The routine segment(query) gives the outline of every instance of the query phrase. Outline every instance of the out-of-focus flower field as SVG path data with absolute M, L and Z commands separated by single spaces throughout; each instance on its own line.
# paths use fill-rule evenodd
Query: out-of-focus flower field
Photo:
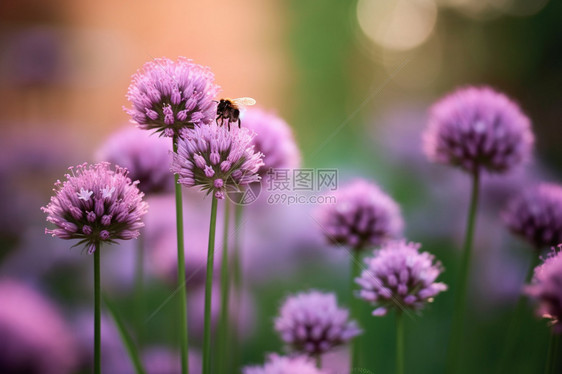
M 121 335 L 123 329 L 130 335 L 147 374 L 177 374 L 181 371 L 181 344 L 186 320 L 189 339 L 189 374 L 200 374 L 205 366 L 205 300 L 210 301 L 211 373 L 288 374 L 284 365 L 301 374 L 450 373 L 549 373 L 562 372 L 562 347 L 556 343 L 562 309 L 562 268 L 549 247 L 562 242 L 562 130 L 562 2 L 555 0 L 353 0 L 228 1 L 198 2 L 171 0 L 108 1 L 1 1 L 0 7 L 0 374 L 91 374 L 94 363 L 94 249 L 101 256 L 101 373 L 137 374 Z M 137 187 L 120 179 L 120 171 L 90 191 L 87 182 L 71 187 L 61 209 L 48 205 L 67 175 L 81 177 L 79 164 L 105 161 L 129 168 L 148 207 L 139 204 Z M 251 97 L 258 103 L 240 112 L 241 130 L 235 120 L 218 126 L 215 99 Z M 174 172 L 181 183 L 186 283 L 178 282 L 177 229 Z M 479 186 L 470 267 L 464 268 L 464 246 L 474 178 Z M 211 207 L 218 200 L 213 278 L 206 280 Z M 250 186 L 251 201 L 229 191 L 230 183 Z M 177 82 L 184 72 L 192 68 L 195 82 Z M 532 287 L 532 269 L 549 258 L 553 262 L 538 270 Z M 211 70 L 199 70 L 179 57 L 183 56 Z M 458 281 L 467 270 L 466 295 Z M 64 204 L 85 207 L 83 211 L 64 210 Z M 149 75 L 145 62 L 163 71 Z M 186 290 L 185 316 L 178 307 Z M 225 235 L 225 211 L 231 219 Z

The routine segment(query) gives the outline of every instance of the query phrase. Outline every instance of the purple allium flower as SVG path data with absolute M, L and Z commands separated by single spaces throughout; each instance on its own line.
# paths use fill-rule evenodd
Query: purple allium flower
M 305 353 L 312 356 L 325 353 L 336 347 L 344 344 L 362 332 L 358 327 L 355 321 L 349 321 L 349 311 L 338 307 L 336 297 L 333 293 L 323 293 L 313 290 L 308 292 L 289 296 L 281 307 L 279 315 L 275 321 L 275 329 L 279 334 L 282 340 L 295 351 Z
M 326 374 L 326 372 L 315 367 L 314 362 L 309 358 L 305 356 L 285 357 L 274 354 L 271 354 L 268 358 L 268 362 L 263 366 L 259 366 L 245 367 L 242 372 L 244 374 Z
M 106 161 L 122 167 L 127 168 L 129 178 L 134 181 L 139 180 L 138 188 L 146 194 L 165 192 L 172 192 L 174 189 L 173 179 L 169 172 L 171 144 L 164 139 L 152 136 L 146 132 L 129 127 L 127 127 L 113 134 L 105 143 L 97 153 L 97 159 L 101 161 Z
M 368 267 L 362 273 L 360 277 L 356 278 L 356 283 L 361 286 L 359 297 L 377 307 L 373 312 L 373 316 L 384 316 L 390 309 L 395 308 L 401 311 L 402 309 L 421 310 L 427 302 L 431 302 L 434 296 L 447 289 L 447 285 L 435 281 L 443 269 L 439 262 L 434 263 L 434 256 L 426 252 L 419 253 L 420 244 L 407 242 L 403 240 L 396 240 L 384 244 L 381 249 L 374 251 L 374 256 L 364 259 Z
M 8 279 L 1 279 L 0 287 L 0 373 L 59 374 L 73 373 L 78 363 L 78 354 L 71 331 L 64 318 L 52 303 L 34 290 L 14 280 Z
M 555 252 L 554 248 L 543 264 L 536 267 L 534 272 L 534 276 L 531 285 L 526 286 L 524 292 L 537 301 L 538 305 L 536 312 L 539 317 L 547 318 L 551 320 L 553 331 L 558 334 L 562 334 L 562 251 Z
M 361 179 L 357 179 L 339 190 L 329 193 L 336 198 L 336 204 L 323 204 L 318 211 L 318 220 L 324 235 L 330 243 L 344 245 L 359 250 L 371 246 L 381 245 L 387 240 L 401 236 L 403 224 L 399 207 L 395 201 L 374 184 Z
M 263 178 L 270 169 L 291 169 L 299 167 L 300 163 L 300 152 L 295 141 L 292 130 L 286 122 L 281 118 L 274 114 L 258 108 L 250 108 L 244 114 L 244 126 L 256 133 L 253 142 L 256 151 L 264 154 L 264 163 L 257 173 Z
M 142 129 L 154 130 L 166 136 L 180 135 L 183 129 L 188 128 L 201 124 L 209 124 L 215 119 L 216 111 L 216 106 L 213 99 L 220 89 L 214 82 L 214 76 L 209 68 L 194 63 L 188 59 L 181 57 L 177 61 L 161 58 L 148 62 L 132 77 L 132 82 L 128 89 L 127 98 L 132 104 L 132 109 L 124 108 L 132 118 L 133 122 L 138 123 Z
M 216 198 L 223 199 L 228 189 L 236 190 L 240 187 L 261 180 L 257 173 L 263 162 L 263 154 L 254 151 L 252 141 L 254 134 L 245 128 L 233 128 L 229 131 L 226 127 L 212 124 L 199 126 L 185 132 L 184 137 L 178 139 L 178 151 L 173 156 L 171 171 L 179 176 L 179 183 L 187 187 L 199 186 L 208 193 L 213 193 Z
M 140 228 L 144 226 L 140 219 L 147 211 L 147 205 L 142 199 L 143 195 L 137 187 L 138 182 L 133 182 L 128 178 L 126 169 L 115 167 L 115 171 L 111 169 L 109 163 L 104 162 L 91 165 L 85 163 L 74 168 L 69 168 L 72 174 L 66 174 L 65 182 L 57 181 L 55 185 L 55 194 L 48 205 L 41 209 L 48 215 L 47 220 L 57 226 L 56 230 L 45 229 L 45 233 L 64 239 L 79 239 L 79 244 L 85 244 L 90 254 L 94 252 L 97 244 L 102 242 L 111 243 L 118 239 L 126 240 L 138 237 Z
M 506 209 L 503 213 L 503 219 L 507 226 L 513 233 L 522 237 L 528 242 L 534 246 L 536 250 L 540 250 L 548 246 L 554 246 L 562 241 L 562 186 L 554 184 L 543 183 L 524 191 L 509 202 Z
M 505 172 L 529 158 L 534 141 L 534 137 L 531 129 L 530 121 L 517 104 L 510 100 L 506 95 L 497 92 L 488 87 L 467 87 L 458 90 L 441 99 L 431 108 L 428 128 L 424 134 L 424 150 L 430 159 L 436 162 L 454 165 L 472 173 L 482 168 L 492 172 Z

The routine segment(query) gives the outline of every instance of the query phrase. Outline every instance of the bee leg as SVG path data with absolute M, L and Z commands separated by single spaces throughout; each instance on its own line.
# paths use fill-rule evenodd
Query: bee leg
M 241 128 L 241 121 L 239 117 L 237 123 L 238 121 L 238 127 Z

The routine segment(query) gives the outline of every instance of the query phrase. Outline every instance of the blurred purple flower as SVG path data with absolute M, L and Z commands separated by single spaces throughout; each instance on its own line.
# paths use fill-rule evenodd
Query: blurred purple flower
M 145 130 L 154 130 L 162 135 L 170 137 L 181 134 L 185 128 L 192 128 L 196 125 L 209 124 L 215 119 L 216 111 L 216 105 L 213 101 L 214 96 L 218 93 L 219 87 L 214 82 L 214 76 L 208 67 L 201 66 L 181 56 L 176 62 L 165 58 L 155 59 L 145 64 L 132 78 L 132 82 L 128 90 L 127 97 L 133 108 L 124 108 L 135 123 Z
M 66 324 L 64 318 L 50 302 L 34 290 L 14 280 L 6 279 L 0 279 L 0 373 L 7 374 L 18 374 L 22 373 L 37 374 L 64 374 L 74 372 L 78 359 L 76 348 L 69 328 Z
M 281 307 L 279 315 L 275 321 L 275 329 L 279 334 L 282 340 L 296 352 L 305 353 L 311 356 L 320 355 L 348 342 L 362 332 L 358 327 L 355 321 L 349 321 L 349 310 L 338 307 L 335 294 L 331 293 L 323 293 L 313 290 L 308 292 L 289 296 Z
M 281 118 L 274 114 L 258 108 L 253 109 L 249 109 L 244 114 L 244 126 L 256 133 L 253 142 L 255 151 L 264 154 L 264 163 L 259 169 L 258 174 L 264 179 L 269 169 L 291 169 L 298 168 L 300 164 L 300 152 L 295 141 L 292 130 L 286 122 Z
M 504 172 L 525 161 L 530 157 L 534 138 L 531 128 L 530 121 L 516 104 L 503 94 L 495 91 L 488 87 L 468 87 L 459 89 L 438 101 L 430 110 L 429 124 L 423 137 L 424 143 L 424 151 L 432 161 L 457 166 L 468 172 L 472 173 L 482 168 L 490 172 Z
M 434 263 L 434 256 L 426 252 L 419 253 L 420 244 L 407 242 L 403 240 L 396 240 L 384 244 L 381 249 L 374 251 L 374 256 L 365 259 L 367 267 L 355 281 L 362 287 L 359 293 L 360 298 L 376 306 L 373 316 L 382 316 L 387 314 L 388 310 L 393 308 L 401 311 L 405 309 L 420 310 L 438 294 L 448 288 L 444 283 L 434 282 L 443 270 L 439 262 Z
M 545 247 L 554 246 L 562 241 L 562 186 L 554 184 L 543 183 L 528 189 L 510 201 L 502 215 L 506 225 L 513 233 L 522 237 L 539 251 Z
M 112 243 L 118 239 L 126 240 L 136 238 L 139 234 L 139 229 L 144 226 L 140 219 L 147 211 L 147 204 L 142 201 L 143 194 L 137 188 L 137 182 L 133 182 L 128 178 L 126 169 L 116 167 L 114 172 L 107 163 L 99 163 L 93 165 L 83 164 L 71 169 L 71 174 L 66 174 L 65 182 L 57 181 L 55 185 L 55 194 L 48 205 L 41 209 L 48 215 L 47 220 L 57 226 L 55 230 L 45 229 L 46 233 L 64 239 L 79 239 L 79 244 L 85 244 L 90 254 L 95 251 L 96 243 Z
M 255 152 L 252 144 L 253 134 L 246 128 L 234 128 L 230 130 L 223 126 L 212 124 L 194 127 L 196 128 L 185 132 L 183 138 L 178 139 L 178 151 L 173 156 L 171 171 L 179 175 L 179 183 L 187 187 L 199 186 L 202 190 L 212 194 L 219 199 L 224 199 L 226 191 L 230 189 L 238 191 L 240 187 L 261 180 L 257 173 L 263 162 L 263 154 Z
M 535 268 L 534 276 L 531 284 L 525 287 L 524 292 L 532 298 L 536 300 L 538 304 L 536 312 L 539 317 L 548 318 L 551 322 L 553 331 L 558 334 L 562 334 L 562 251 L 555 252 L 554 248 L 543 263 Z
M 329 242 L 350 247 L 354 249 L 359 250 L 372 246 L 380 245 L 390 239 L 402 236 L 403 223 L 399 207 L 395 201 L 374 184 L 361 179 L 357 179 L 341 189 L 330 193 L 336 200 L 335 204 L 323 204 L 317 212 L 318 220 L 324 235 Z
M 134 181 L 139 180 L 138 188 L 146 194 L 166 192 L 172 192 L 174 188 L 173 176 L 169 173 L 169 167 L 171 160 L 171 146 L 170 142 L 164 139 L 152 136 L 146 132 L 129 127 L 127 127 L 113 134 L 103 145 L 98 151 L 96 158 L 100 161 L 105 161 L 125 168 L 129 171 L 128 177 Z
M 270 354 L 267 361 L 264 366 L 251 366 L 245 367 L 242 371 L 243 374 L 327 374 L 327 372 L 316 368 L 314 362 L 307 357 L 301 356 L 289 357 L 285 357 L 274 354 Z
M 142 361 L 147 374 L 177 374 L 181 373 L 181 363 L 179 354 L 165 347 L 150 347 L 142 352 Z M 106 372 L 110 373 L 129 374 L 135 374 L 136 372 L 128 356 L 125 354 L 118 357 L 115 357 L 110 366 L 108 364 Z M 202 373 L 202 361 L 200 353 L 196 351 L 189 350 L 189 373 L 198 374 Z
M 65 69 L 64 42 L 62 34 L 53 28 L 45 27 L 31 27 L 11 33 L 6 39 L 7 43 L 2 47 L 3 51 L 0 61 L 0 72 L 4 81 L 11 82 L 18 85 L 31 86 L 51 84 L 58 84 L 67 69 Z

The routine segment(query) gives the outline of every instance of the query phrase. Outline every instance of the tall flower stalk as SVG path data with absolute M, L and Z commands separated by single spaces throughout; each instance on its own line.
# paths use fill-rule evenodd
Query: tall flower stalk
M 230 271 L 229 273 L 230 265 L 228 251 L 230 216 L 230 202 L 226 199 L 224 206 L 223 248 L 222 248 L 221 271 L 221 303 L 219 327 L 219 337 L 218 341 L 219 351 L 219 373 L 227 373 L 230 360 L 228 352 L 230 332 L 229 320 L 230 302 Z
M 336 192 L 332 190 L 331 195 L 335 196 L 336 203 L 322 205 L 317 213 L 319 223 L 325 237 L 329 243 L 349 248 L 350 262 L 350 292 L 351 298 L 350 305 L 351 317 L 361 325 L 360 314 L 360 305 L 354 295 L 356 286 L 355 279 L 360 276 L 362 265 L 362 254 L 366 248 L 381 245 L 390 239 L 400 237 L 403 229 L 403 222 L 398 204 L 375 184 L 358 178 Z M 350 371 L 362 367 L 361 358 L 361 341 L 357 338 L 352 341 L 350 367 Z
M 174 154 L 178 149 L 178 140 L 184 133 L 195 126 L 210 124 L 214 119 L 216 112 L 216 107 L 213 99 L 220 89 L 214 82 L 214 77 L 209 68 L 194 63 L 188 59 L 181 57 L 174 61 L 165 58 L 155 59 L 145 64 L 133 77 L 127 93 L 127 98 L 132 103 L 132 108 L 123 108 L 131 117 L 133 122 L 137 123 L 141 129 L 150 130 L 172 139 Z M 181 332 L 181 358 L 182 374 L 188 374 L 188 341 L 185 280 L 185 272 L 182 203 L 181 189 L 178 183 L 179 177 L 175 174 L 175 182 L 178 264 L 177 289 L 180 296 L 178 301 Z
M 458 360 L 460 355 L 461 345 L 460 345 L 463 338 L 463 328 L 466 311 L 466 296 L 471 257 L 472 257 L 472 247 L 477 211 L 479 192 L 479 172 L 475 171 L 472 176 L 472 189 L 468 213 L 467 223 L 462 253 L 462 257 L 457 282 L 457 291 L 455 295 L 454 310 L 452 319 L 451 338 L 448 352 L 447 363 L 447 373 L 455 372 L 458 365 Z
M 99 242 L 96 242 L 94 256 L 94 374 L 101 374 L 101 293 L 100 270 L 100 247 Z
M 254 152 L 254 147 L 251 143 L 254 135 L 247 129 L 234 127 L 230 129 L 216 124 L 206 125 L 196 126 L 191 130 L 184 132 L 184 136 L 180 138 L 173 154 L 171 169 L 176 175 L 180 184 L 187 187 L 198 187 L 212 196 L 210 228 L 205 289 L 205 311 L 203 353 L 203 374 L 209 374 L 211 369 L 211 304 L 216 222 L 217 200 L 224 199 L 229 189 L 238 191 L 241 186 L 245 187 L 251 183 L 259 182 L 260 178 L 257 172 L 263 164 L 263 154 Z
M 419 311 L 424 308 L 427 303 L 433 301 L 434 297 L 448 288 L 445 284 L 436 281 L 443 269 L 439 262 L 435 262 L 434 256 L 426 252 L 419 252 L 420 244 L 407 242 L 402 239 L 385 243 L 379 250 L 375 250 L 372 257 L 368 257 L 365 261 L 367 267 L 362 272 L 360 277 L 356 278 L 356 282 L 361 288 L 358 296 L 375 307 L 371 315 L 378 317 L 386 315 L 390 310 L 396 310 L 396 374 L 404 374 L 404 336 L 403 315 L 411 311 Z
M 215 235 L 216 227 L 217 199 L 213 194 L 212 200 L 209 232 L 208 249 L 207 265 L 205 287 L 204 327 L 203 354 L 203 374 L 211 374 L 211 324 L 212 290 L 214 263 Z
M 45 229 L 45 233 L 64 239 L 76 239 L 80 241 L 75 245 L 85 245 L 89 254 L 94 254 L 94 373 L 99 374 L 101 369 L 101 299 L 100 290 L 101 286 L 100 265 L 101 243 L 114 243 L 118 240 L 127 240 L 139 237 L 139 231 L 144 225 L 141 220 L 146 213 L 148 206 L 142 199 L 144 195 L 137 187 L 138 181 L 132 182 L 128 175 L 127 170 L 119 167 L 111 168 L 109 163 L 104 162 L 92 165 L 83 164 L 71 169 L 71 173 L 65 175 L 66 179 L 64 182 L 59 181 L 55 182 L 55 194 L 48 205 L 41 209 L 48 215 L 46 220 L 57 227 L 53 229 Z
M 180 322 L 181 361 L 182 374 L 187 374 L 189 370 L 189 357 L 188 352 L 189 348 L 187 313 L 187 298 L 186 291 L 185 260 L 184 241 L 183 224 L 183 200 L 181 186 L 178 181 L 180 177 L 176 174 L 174 175 L 175 185 L 176 226 L 177 240 L 177 288 L 179 295 L 178 304 L 179 302 Z M 173 136 L 173 151 L 177 153 L 178 145 L 177 147 L 178 136 Z
M 450 341 L 446 364 L 447 373 L 453 373 L 458 370 L 462 347 L 464 318 L 466 314 L 466 291 L 471 257 L 479 190 L 479 181 L 482 171 L 486 170 L 491 173 L 504 173 L 529 159 L 534 140 L 529 120 L 517 105 L 505 95 L 495 91 L 488 87 L 465 87 L 446 96 L 433 105 L 430 111 L 428 126 L 424 134 L 424 151 L 432 161 L 457 167 L 470 174 L 472 181 L 472 188 L 465 236 L 455 298 Z

